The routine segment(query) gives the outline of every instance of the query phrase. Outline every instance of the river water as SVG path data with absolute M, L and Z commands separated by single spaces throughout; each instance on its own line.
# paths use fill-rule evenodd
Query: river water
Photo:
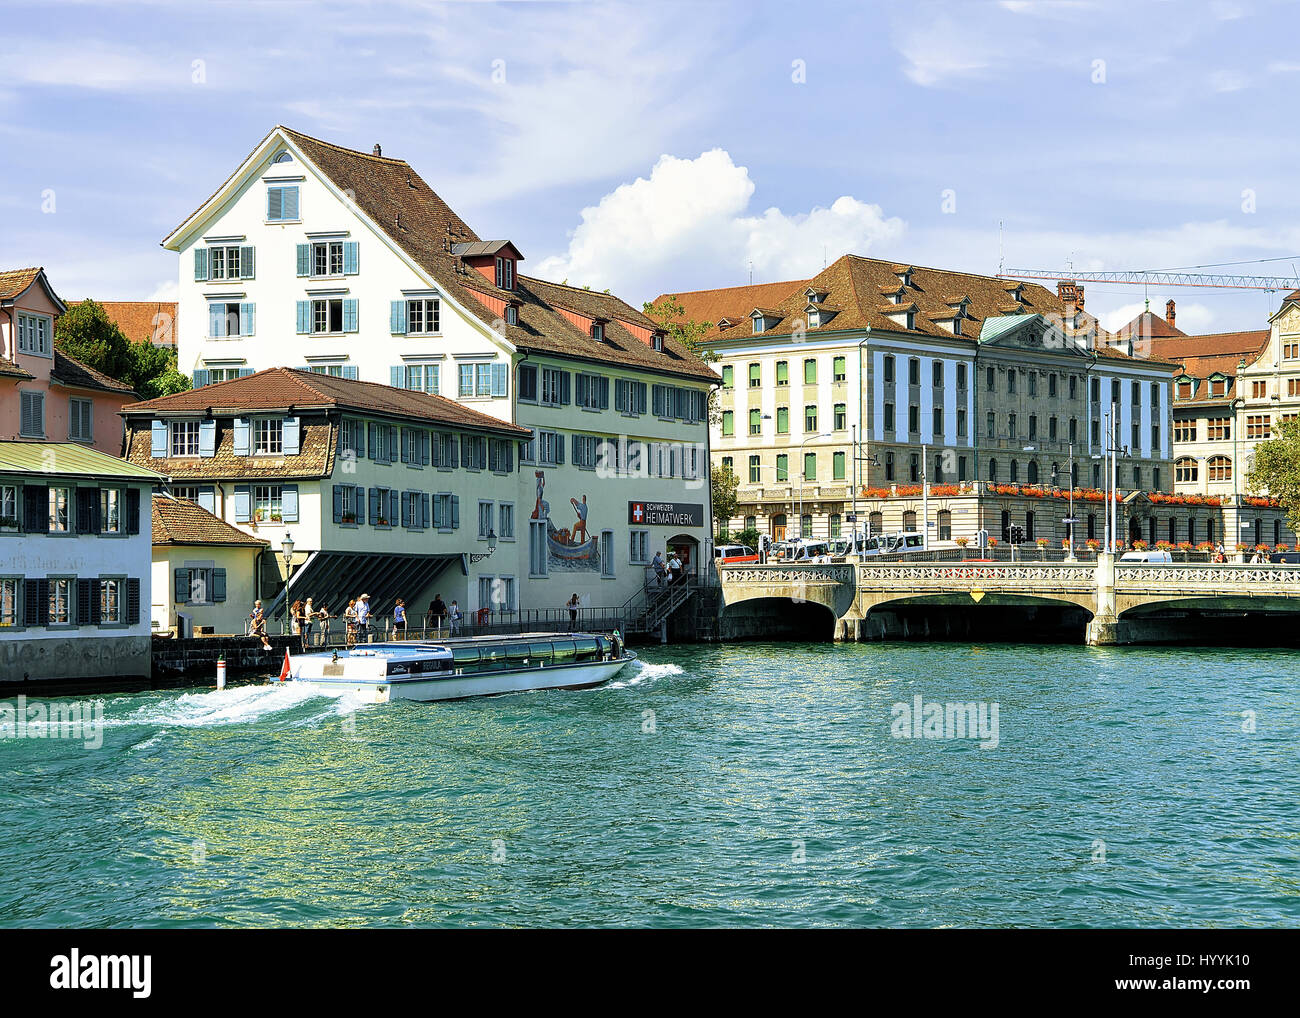
M 591 691 L 524 694 L 446 704 L 363 706 L 289 686 L 105 696 L 102 747 L 54 738 L 1 738 L 0 925 L 283 926 L 523 925 L 1300 926 L 1300 723 L 1294 653 L 1283 651 L 898 643 L 849 645 L 753 644 L 649 648 L 610 685 Z M 984 737 L 959 722 L 922 724 L 902 714 L 920 704 L 977 704 Z

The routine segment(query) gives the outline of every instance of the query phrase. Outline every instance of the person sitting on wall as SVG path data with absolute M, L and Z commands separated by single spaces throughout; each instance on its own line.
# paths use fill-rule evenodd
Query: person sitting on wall
M 268 638 L 266 628 L 266 619 L 263 611 L 261 599 L 256 599 L 253 611 L 250 615 L 250 635 L 261 640 L 264 649 L 269 651 L 273 649 Z

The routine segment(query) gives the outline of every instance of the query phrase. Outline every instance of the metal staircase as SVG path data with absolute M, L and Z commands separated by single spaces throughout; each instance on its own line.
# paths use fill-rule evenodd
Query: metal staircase
M 666 621 L 693 598 L 697 590 L 697 585 L 688 579 L 662 588 L 651 586 L 645 588 L 626 602 L 624 606 L 624 615 L 627 633 L 653 633 L 660 629 Z

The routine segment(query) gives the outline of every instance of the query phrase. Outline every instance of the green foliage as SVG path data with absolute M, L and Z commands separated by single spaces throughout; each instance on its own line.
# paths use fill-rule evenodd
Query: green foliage
M 191 379 L 178 371 L 175 349 L 155 346 L 148 340 L 131 343 L 98 302 L 87 300 L 71 308 L 55 322 L 55 343 L 58 349 L 91 368 L 129 385 L 145 400 L 191 389 Z
M 747 546 L 758 550 L 760 541 L 760 534 L 757 529 L 752 527 L 742 530 L 735 538 L 735 543 Z
M 1255 494 L 1266 494 L 1277 499 L 1287 516 L 1288 521 L 1293 530 L 1300 530 L 1300 420 L 1292 419 L 1273 426 L 1271 439 L 1256 446 L 1252 465 L 1247 476 L 1248 489 Z
M 724 465 L 711 467 L 711 489 L 714 520 L 723 525 L 734 515 L 737 503 L 737 492 L 739 480 L 733 469 Z
M 703 336 L 713 328 L 713 322 L 697 322 L 687 319 L 685 309 L 674 295 L 667 295 L 660 304 L 646 302 L 643 306 L 644 313 L 658 324 L 669 334 L 706 362 L 711 362 L 717 359 L 716 354 L 702 348 L 701 344 Z

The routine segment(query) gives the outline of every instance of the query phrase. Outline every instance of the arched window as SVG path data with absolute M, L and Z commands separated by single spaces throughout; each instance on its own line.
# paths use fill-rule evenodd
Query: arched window
M 1018 483 L 1019 475 L 1018 461 L 1014 460 L 1010 460 L 1010 475 L 1009 479 L 1011 483 Z
M 836 513 L 829 516 L 828 523 L 829 529 L 828 536 L 834 538 L 841 536 L 841 515 Z
M 777 514 L 771 517 L 771 523 L 772 537 L 774 541 L 783 541 L 786 539 L 787 527 L 787 518 L 785 514 Z
M 951 514 L 950 510 L 940 510 L 937 515 L 937 522 L 938 540 L 943 541 L 949 541 L 952 539 Z
M 1199 465 L 1197 459 L 1190 457 L 1182 457 L 1175 462 L 1175 482 L 1197 482 L 1199 471 Z
M 903 513 L 902 529 L 905 531 L 915 531 L 917 528 L 917 515 L 915 511 L 909 510 Z
M 1232 480 L 1232 462 L 1230 458 L 1222 455 L 1210 457 L 1207 463 L 1207 476 L 1210 481 L 1227 481 Z
M 991 482 L 996 482 L 998 479 L 998 463 L 996 459 L 989 460 L 988 479 Z
M 744 528 L 747 530 L 756 530 L 756 516 L 746 516 L 744 522 Z
M 1031 542 L 1035 540 L 1035 514 L 1032 510 L 1026 512 L 1025 532 L 1024 537 L 1025 541 Z
M 869 520 L 870 533 L 875 536 L 883 531 L 883 513 L 878 511 L 870 513 Z
M 1010 514 L 1009 510 L 1002 510 L 1001 515 L 1001 527 L 1002 539 L 1005 543 L 1010 541 L 1010 532 L 1011 528 L 1010 519 Z
M 1027 466 L 1027 480 L 1029 484 L 1037 484 L 1039 479 L 1039 470 L 1036 461 L 1031 461 Z
M 1206 521 L 1206 540 L 1213 542 L 1215 539 L 1215 534 L 1214 519 L 1211 518 Z
M 1096 539 L 1097 523 L 1097 517 L 1095 513 L 1089 513 L 1087 516 L 1087 539 Z
M 802 514 L 800 518 L 800 532 L 799 536 L 802 538 L 809 538 L 813 536 L 813 519 L 811 514 Z

